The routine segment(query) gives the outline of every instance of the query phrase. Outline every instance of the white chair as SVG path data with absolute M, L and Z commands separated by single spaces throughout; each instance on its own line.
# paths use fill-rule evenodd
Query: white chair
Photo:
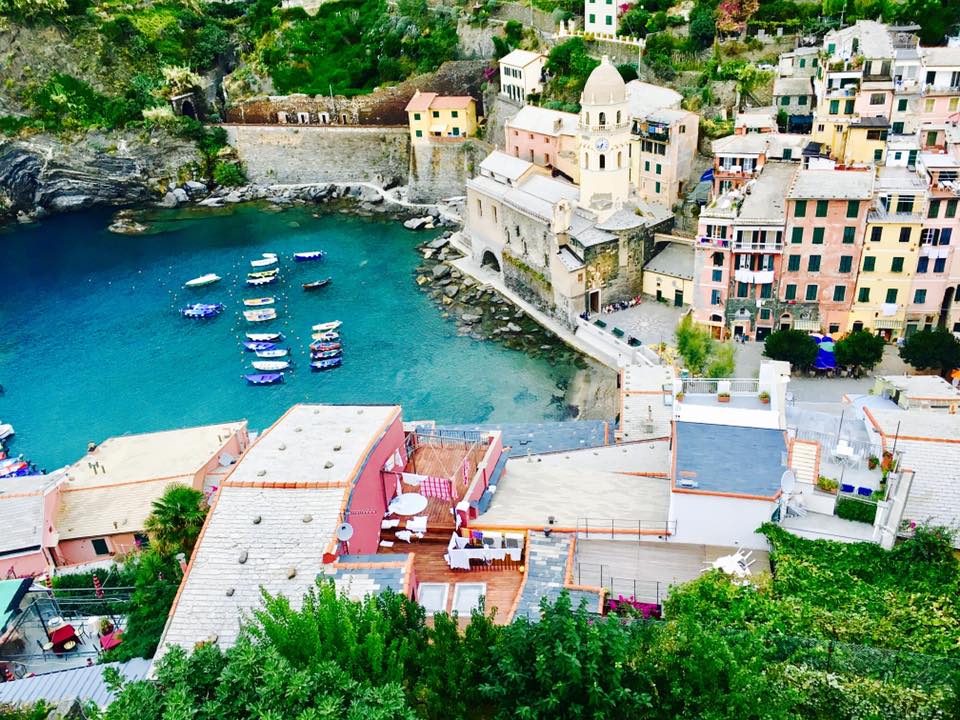
M 407 520 L 405 527 L 406 530 L 416 533 L 425 533 L 427 530 L 427 516 L 416 516 Z
M 397 519 L 384 519 L 381 524 L 381 529 L 390 529 L 398 527 L 401 521 L 398 517 Z

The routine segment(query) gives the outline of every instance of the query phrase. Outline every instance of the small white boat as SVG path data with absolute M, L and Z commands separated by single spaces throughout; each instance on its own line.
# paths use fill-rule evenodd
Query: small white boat
M 193 288 L 206 286 L 220 281 L 222 278 L 216 274 L 210 273 L 198 277 L 188 281 L 185 283 L 185 287 Z
M 270 277 L 276 276 L 279 272 L 279 268 L 274 268 L 270 269 L 256 272 L 248 273 L 248 278 L 253 279 L 265 278 Z
M 8 424 L 0 424 L 0 440 L 6 439 L 15 434 L 15 431 L 12 425 Z
M 269 308 L 267 309 L 243 311 L 244 318 L 250 322 L 261 322 L 276 319 L 277 313 L 275 309 Z
M 274 348 L 265 350 L 255 351 L 258 358 L 271 359 L 286 357 L 290 350 L 286 348 Z
M 252 367 L 257 370 L 263 372 L 275 372 L 285 370 L 290 367 L 290 363 L 286 361 L 252 361 Z
M 327 331 L 329 332 L 315 333 L 310 336 L 312 340 L 320 342 L 335 342 L 340 340 L 340 335 L 336 332 L 331 332 Z
M 258 307 L 263 306 L 270 305 L 274 304 L 275 300 L 273 297 L 264 297 L 260 298 L 243 299 L 244 306 L 251 307 Z
M 276 254 L 270 253 L 262 253 L 262 259 L 250 261 L 251 266 L 255 268 L 262 268 L 277 264 L 278 258 Z
M 277 332 L 275 333 L 245 333 L 248 340 L 256 342 L 274 342 L 281 341 L 283 337 L 282 333 Z
M 313 326 L 312 330 L 316 332 L 327 332 L 337 330 L 342 324 L 342 322 L 338 320 L 319 324 Z

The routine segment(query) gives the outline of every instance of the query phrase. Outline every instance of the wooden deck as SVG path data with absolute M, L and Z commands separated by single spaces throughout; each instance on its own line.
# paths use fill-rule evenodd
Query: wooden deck
M 454 499 L 452 504 L 435 498 L 430 498 L 425 513 L 428 517 L 428 527 L 433 528 L 455 529 L 455 521 L 451 508 L 463 499 L 467 486 L 463 480 L 463 461 L 467 461 L 467 484 L 471 481 L 486 451 L 486 446 L 472 443 L 465 444 L 429 445 L 418 446 L 409 459 L 404 472 L 447 478 L 453 480 Z M 404 491 L 417 492 L 416 487 L 404 485 Z
M 469 570 L 451 570 L 443 557 L 447 546 L 436 543 L 398 543 L 391 548 L 380 548 L 380 553 L 386 554 L 397 553 L 414 553 L 414 568 L 417 582 L 440 583 L 450 583 L 447 611 L 452 611 L 455 583 L 485 583 L 487 591 L 485 607 L 487 613 L 495 609 L 494 620 L 498 623 L 507 623 L 508 614 L 519 591 L 523 575 L 519 569 L 521 563 L 513 563 L 508 560 L 501 563 L 495 563 L 489 567 L 479 566 Z M 460 621 L 463 625 L 469 621 L 469 617 L 461 616 Z

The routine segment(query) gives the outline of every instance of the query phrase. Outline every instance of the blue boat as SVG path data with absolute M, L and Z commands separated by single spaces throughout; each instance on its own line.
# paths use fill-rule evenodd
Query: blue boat
M 247 351 L 263 351 L 276 349 L 277 344 L 272 342 L 250 341 L 244 341 L 243 345 Z
M 339 367 L 342 363 L 342 357 L 336 357 L 327 359 L 317 360 L 310 363 L 312 370 L 317 371 L 323 371 Z
M 212 304 L 194 303 L 180 309 L 180 314 L 184 317 L 195 319 L 201 319 L 215 317 L 221 313 L 224 309 L 224 305 L 220 303 Z
M 281 383 L 284 381 L 284 372 L 274 373 L 248 374 L 243 376 L 250 385 L 269 385 Z
M 294 253 L 294 260 L 297 262 L 305 262 L 322 260 L 326 253 L 323 251 L 308 251 L 306 252 L 302 252 Z
M 342 349 L 332 349 L 330 350 L 311 351 L 311 358 L 314 360 L 322 360 L 340 357 L 342 356 Z

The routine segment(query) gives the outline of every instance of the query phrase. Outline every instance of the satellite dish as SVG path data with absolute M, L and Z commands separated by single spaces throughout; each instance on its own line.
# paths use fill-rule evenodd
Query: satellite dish
M 795 488 L 796 482 L 797 480 L 795 472 L 791 469 L 787 469 L 782 474 L 780 483 L 781 485 L 781 489 L 784 494 L 791 494 Z
M 348 523 L 342 523 L 337 527 L 336 534 L 337 539 L 344 542 L 349 541 L 352 537 L 354 533 L 352 526 Z

